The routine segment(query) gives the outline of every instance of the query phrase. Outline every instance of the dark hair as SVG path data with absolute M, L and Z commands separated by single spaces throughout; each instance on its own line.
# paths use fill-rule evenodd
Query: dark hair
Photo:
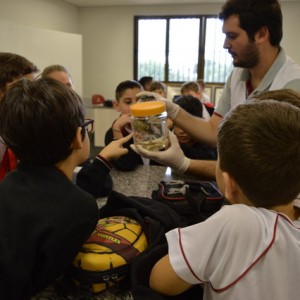
M 127 80 L 125 81 L 121 81 L 123 82 L 119 83 L 115 91 L 115 97 L 118 102 L 119 100 L 122 96 L 125 91 L 125 90 L 130 89 L 138 88 L 142 90 L 144 90 L 143 89 L 142 85 L 138 82 L 133 80 Z
M 185 95 L 187 96 L 179 96 L 173 101 L 186 111 L 192 115 L 198 117 L 202 118 L 203 116 L 203 108 L 202 104 L 199 99 L 189 95 Z
M 228 172 L 235 180 L 244 193 L 255 206 L 267 207 L 286 204 L 292 201 L 299 194 L 300 188 L 300 109 L 288 103 L 274 100 L 263 100 L 259 101 L 250 101 L 245 104 L 241 104 L 227 114 L 221 123 L 218 132 L 218 145 L 220 164 L 221 170 Z
M 149 76 L 143 76 L 145 77 L 141 77 L 139 80 L 139 82 L 143 87 L 144 89 L 145 87 L 148 83 L 149 83 L 153 81 L 153 77 Z
M 225 20 L 232 15 L 238 15 L 240 23 L 240 27 L 247 32 L 249 38 L 254 40 L 254 36 L 256 32 L 264 26 L 268 28 L 270 35 L 270 41 L 271 45 L 275 46 L 279 46 L 283 34 L 282 25 L 282 14 L 280 4 L 277 0 L 228 0 L 223 6 L 221 12 L 219 13 L 219 17 L 221 20 Z
M 54 72 L 64 72 L 70 76 L 69 72 L 68 71 L 65 67 L 61 65 L 55 64 L 56 65 L 51 65 L 45 68 L 42 73 L 41 75 L 42 77 L 46 77 L 50 74 Z
M 77 129 L 84 121 L 84 106 L 80 97 L 72 90 L 68 88 L 60 82 L 50 78 L 46 78 L 33 81 L 25 80 L 21 80 L 15 83 L 4 95 L 0 103 L 0 135 L 4 141 L 12 150 L 21 161 L 33 164 L 46 165 L 53 165 L 67 158 L 72 152 L 71 144 L 75 137 Z
M 25 75 L 38 72 L 38 69 L 34 64 L 24 57 L 20 55 L 12 53 L 6 52 L 0 52 L 0 92 L 5 92 L 7 84 Z

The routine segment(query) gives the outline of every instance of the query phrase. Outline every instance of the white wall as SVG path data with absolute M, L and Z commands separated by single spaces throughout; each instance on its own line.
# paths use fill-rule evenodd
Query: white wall
M 72 75 L 77 93 L 82 96 L 82 35 L 51 30 L 22 25 L 6 21 L 0 20 L 0 52 L 10 52 L 22 55 L 36 64 L 41 72 L 46 67 L 53 64 L 60 64 L 66 67 Z M 10 36 L 9 40 L 6 36 Z
M 31 0 L 23 1 L 9 0 L 11 1 L 1 1 L 0 12 L 0 51 L 17 53 L 25 57 L 36 64 L 41 72 L 47 66 L 54 64 L 60 64 L 65 66 L 70 73 L 75 84 L 75 88 L 79 95 L 82 95 L 82 36 L 72 32 L 78 31 L 79 25 L 79 20 L 78 9 L 71 5 L 61 5 L 61 1 L 35 1 Z M 5 20 L 10 19 L 10 21 Z
M 300 2 L 282 2 L 283 20 L 283 39 L 281 44 L 285 49 L 288 55 L 293 58 L 296 62 L 300 64 L 300 41 L 299 34 L 298 30 L 300 29 Z
M 83 36 L 83 77 L 84 95 L 89 96 L 95 93 L 101 93 L 107 98 L 114 99 L 114 90 L 117 84 L 123 80 L 129 79 L 133 79 L 133 59 L 134 39 L 133 35 L 134 25 L 134 16 L 139 15 L 171 15 L 194 14 L 218 14 L 221 4 L 215 3 L 211 4 L 188 5 L 144 6 L 115 7 L 89 8 L 84 8 L 80 10 L 80 25 Z M 282 7 L 284 22 L 284 38 L 281 44 L 285 47 L 287 54 L 300 64 L 300 40 L 297 35 L 297 31 L 300 27 L 300 2 L 283 2 Z
M 79 26 L 79 8 L 60 0 L 0 0 L 0 19 L 12 22 L 14 23 L 47 29 L 75 33 L 80 33 Z

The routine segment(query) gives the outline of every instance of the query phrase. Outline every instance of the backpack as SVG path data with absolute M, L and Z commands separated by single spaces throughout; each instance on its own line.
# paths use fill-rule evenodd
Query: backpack
M 130 265 L 135 257 L 137 256 L 147 248 L 147 239 L 140 224 L 136 220 L 122 216 L 111 216 L 113 217 L 101 218 L 98 222 L 96 228 L 84 244 L 72 263 L 72 278 L 80 285 L 89 285 L 93 293 L 97 293 L 107 288 L 112 286 L 123 278 L 129 270 Z
M 172 209 L 167 206 L 152 199 L 134 196 L 129 197 L 117 192 L 112 191 L 107 200 L 107 202 L 100 210 L 100 225 L 95 230 L 79 252 L 65 275 L 64 281 L 75 281 L 77 284 L 78 296 L 72 299 L 91 299 L 93 293 L 102 291 L 114 285 L 123 284 L 128 287 L 131 285 L 130 274 L 132 263 L 144 252 L 166 243 L 165 232 L 180 226 L 181 222 L 179 215 Z M 109 226 L 101 230 L 101 223 L 110 221 L 120 219 L 125 221 L 127 227 L 130 223 L 136 225 L 134 230 L 133 238 L 129 243 L 127 238 L 123 235 L 124 239 L 119 243 L 124 247 L 122 252 L 116 247 L 111 247 L 111 243 L 102 240 L 101 244 L 102 248 L 99 252 L 99 245 L 95 245 L 95 240 L 101 240 L 101 234 L 107 235 L 109 239 L 119 238 L 114 231 L 107 232 Z M 98 266 L 103 263 L 107 265 L 106 270 Z M 121 257 L 127 255 L 126 260 Z M 129 253 L 123 254 L 127 251 Z M 104 247 L 107 248 L 103 251 Z
M 170 181 L 162 181 L 158 183 L 158 189 L 152 192 L 152 199 L 174 210 L 180 216 L 181 227 L 191 225 L 205 220 L 220 209 L 223 205 L 228 203 L 218 189 L 215 182 L 211 181 L 172 180 Z M 132 295 L 135 300 L 199 300 L 203 299 L 203 290 L 201 285 L 195 285 L 181 294 L 176 296 L 164 296 L 152 290 L 149 286 L 149 279 L 152 268 L 158 260 L 168 253 L 168 247 L 167 243 L 163 243 L 153 249 L 146 250 L 134 260 L 131 270 L 131 289 Z
M 224 198 L 214 181 L 171 180 L 169 181 L 162 181 L 158 183 L 158 189 L 152 192 L 152 199 L 160 202 L 174 209 L 181 217 L 182 226 L 188 226 L 205 220 L 220 209 L 224 204 L 228 203 Z

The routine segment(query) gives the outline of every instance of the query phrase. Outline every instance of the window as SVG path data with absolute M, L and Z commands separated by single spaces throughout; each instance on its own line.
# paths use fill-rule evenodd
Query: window
M 191 81 L 203 78 L 206 83 L 224 83 L 232 68 L 232 61 L 231 57 L 223 47 L 224 36 L 222 32 L 222 21 L 215 16 L 181 16 L 179 17 L 135 17 L 135 55 L 134 59 L 135 65 L 134 70 L 135 78 L 139 79 L 144 76 L 151 76 L 158 80 L 171 83 Z

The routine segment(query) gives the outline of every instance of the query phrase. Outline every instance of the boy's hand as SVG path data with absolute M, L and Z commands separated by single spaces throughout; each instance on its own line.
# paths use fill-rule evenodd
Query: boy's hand
M 166 110 L 169 118 L 173 120 L 176 118 L 180 108 L 179 105 L 176 104 L 169 100 L 164 98 L 160 95 L 156 93 L 150 92 L 141 92 L 136 95 L 137 99 L 138 99 L 143 96 L 153 96 L 157 101 L 161 101 L 164 102 L 166 106 Z
M 123 144 L 127 142 L 133 137 L 133 133 L 132 133 L 127 136 L 111 142 L 98 154 L 101 156 L 105 159 L 109 161 L 113 159 L 117 159 L 122 156 L 128 153 L 128 149 L 127 148 L 123 148 Z
M 169 131 L 169 136 L 170 146 L 167 150 L 154 152 L 155 151 L 148 151 L 138 145 L 131 144 L 130 146 L 135 152 L 144 157 L 155 161 L 163 165 L 169 166 L 179 172 L 184 173 L 188 168 L 190 163 L 190 159 L 185 156 L 179 144 L 176 135 Z
M 131 119 L 130 114 L 122 114 L 114 123 L 112 127 L 113 130 L 120 130 L 121 132 L 122 128 L 123 128 L 129 124 L 131 124 Z

